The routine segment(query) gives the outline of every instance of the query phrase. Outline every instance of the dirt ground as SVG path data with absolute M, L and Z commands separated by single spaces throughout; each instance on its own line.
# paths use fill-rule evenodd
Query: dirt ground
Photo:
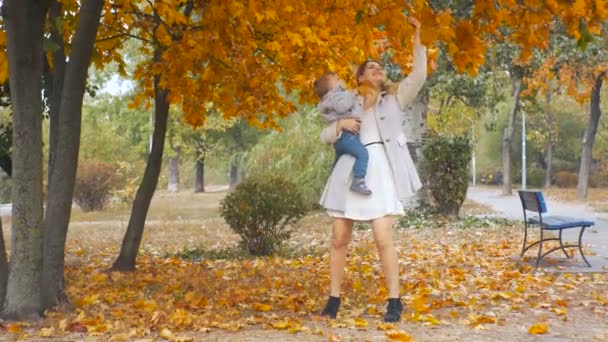
M 289 249 L 304 251 L 314 257 L 316 269 L 305 271 L 324 279 L 301 279 L 315 289 L 305 306 L 294 311 L 276 310 L 258 313 L 244 309 L 238 320 L 243 323 L 236 329 L 206 320 L 206 326 L 191 325 L 168 338 L 174 340 L 219 341 L 383 341 L 387 339 L 387 330 L 405 332 L 417 341 L 608 341 L 608 276 L 599 274 L 577 275 L 556 275 L 542 270 L 536 271 L 517 264 L 510 258 L 520 249 L 521 227 L 491 223 L 478 225 L 473 228 L 460 228 L 450 223 L 437 223 L 422 221 L 419 228 L 395 230 L 395 241 L 399 251 L 406 309 L 402 323 L 388 327 L 382 325 L 383 303 L 379 302 L 365 306 L 366 301 L 382 297 L 381 277 L 370 230 L 364 227 L 355 231 L 349 254 L 354 259 L 349 264 L 345 284 L 345 306 L 338 320 L 329 322 L 316 320 L 313 308 L 320 308 L 325 298 L 315 295 L 325 291 L 318 286 L 326 286 L 327 248 L 331 222 L 322 211 L 308 214 L 299 224 L 297 231 L 288 243 Z M 161 191 L 155 195 L 146 225 L 141 254 L 154 260 L 163 260 L 167 255 L 193 248 L 216 250 L 235 246 L 239 240 L 219 215 L 218 206 L 225 193 L 220 191 L 198 194 L 185 191 L 176 195 Z M 99 213 L 83 213 L 75 209 L 69 231 L 66 267 L 84 268 L 83 256 L 94 258 L 102 265 L 109 266 L 115 257 L 126 228 L 129 212 L 128 208 L 111 208 Z M 12 333 L 0 330 L 0 340 L 25 339 L 35 341 L 100 341 L 121 340 L 148 341 L 163 340 L 161 332 L 153 330 L 146 334 L 106 333 L 96 334 L 66 333 L 56 338 L 41 338 L 39 329 L 53 325 L 52 318 L 23 329 L 24 333 Z M 204 267 L 226 268 L 226 275 L 232 268 L 239 269 L 238 261 L 219 261 L 204 262 Z M 302 277 L 298 267 L 267 274 L 268 278 L 284 277 L 288 279 Z M 467 202 L 464 209 L 465 214 L 479 214 L 489 211 L 487 207 Z M 548 327 L 548 333 L 541 335 L 530 335 L 528 329 L 538 322 Z M 284 322 L 283 318 L 299 322 L 291 333 L 275 322 Z M 308 257 L 301 255 L 280 259 L 277 263 L 303 262 Z M 374 276 L 364 280 L 358 273 L 367 264 Z M 10 241 L 10 220 L 3 218 L 5 240 Z M 100 266 L 90 266 L 88 271 L 97 276 L 104 271 Z M 199 315 L 204 316 L 216 309 L 210 304 Z M 418 303 L 423 296 L 428 301 L 425 305 Z M 214 288 L 220 285 L 208 283 L 204 287 Z M 200 264 L 193 262 L 189 267 L 197 268 Z M 262 267 L 256 271 L 262 274 L 267 271 Z M 357 289 L 357 283 L 363 283 L 363 289 Z M 455 299 L 457 293 L 462 295 L 461 301 Z M 244 290 L 252 286 L 243 283 Z

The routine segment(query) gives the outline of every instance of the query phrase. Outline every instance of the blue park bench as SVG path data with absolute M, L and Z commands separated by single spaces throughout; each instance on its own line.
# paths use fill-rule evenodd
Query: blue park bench
M 536 261 L 536 268 L 545 256 L 553 252 L 561 249 L 568 259 L 572 257 L 566 252 L 565 248 L 578 248 L 582 258 L 589 268 L 591 267 L 584 254 L 582 248 L 582 239 L 585 229 L 594 225 L 593 221 L 579 219 L 560 216 L 543 216 L 542 214 L 547 212 L 547 204 L 541 191 L 528 191 L 520 190 L 519 195 L 522 203 L 524 216 L 525 232 L 522 251 L 520 257 L 522 257 L 527 250 L 538 244 L 539 246 L 538 255 Z M 577 244 L 564 245 L 562 239 L 562 230 L 580 227 L 580 231 Z M 540 226 L 540 240 L 527 245 L 528 233 L 529 226 Z M 559 246 L 551 249 L 543 254 L 543 243 L 547 241 L 559 241 Z M 543 232 L 546 231 L 559 231 L 559 238 L 552 237 L 550 238 L 545 238 Z M 536 213 L 537 215 L 528 217 L 528 212 Z

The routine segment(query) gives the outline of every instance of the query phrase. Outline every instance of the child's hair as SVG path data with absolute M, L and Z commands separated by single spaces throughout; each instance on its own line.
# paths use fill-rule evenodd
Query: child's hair
M 314 83 L 314 88 L 315 92 L 319 98 L 323 98 L 329 91 L 330 79 L 330 77 L 338 75 L 334 72 L 327 72 L 320 76 Z

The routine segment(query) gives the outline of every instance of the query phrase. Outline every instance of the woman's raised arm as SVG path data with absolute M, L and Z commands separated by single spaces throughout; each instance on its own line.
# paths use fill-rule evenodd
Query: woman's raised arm
M 426 47 L 420 43 L 420 23 L 415 19 L 409 17 L 409 21 L 416 27 L 414 38 L 414 57 L 412 70 L 408 76 L 401 81 L 398 87 L 397 96 L 398 101 L 401 107 L 408 105 L 416 96 L 426 81 L 427 73 L 427 64 Z

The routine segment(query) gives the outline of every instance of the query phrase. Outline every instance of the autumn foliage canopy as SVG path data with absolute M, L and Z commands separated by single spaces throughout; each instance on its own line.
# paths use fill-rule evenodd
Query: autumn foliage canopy
M 127 39 L 137 39 L 142 42 L 140 52 L 144 57 L 132 76 L 143 84 L 138 102 L 147 102 L 154 94 L 154 77 L 158 76 L 159 86 L 169 90 L 169 102 L 181 105 L 188 123 L 197 126 L 204 124 L 206 110 L 200 110 L 211 104 L 227 118 L 239 116 L 260 127 L 276 127 L 275 118 L 284 117 L 293 111 L 297 101 L 308 102 L 314 99 L 309 82 L 326 70 L 337 71 L 344 79 L 351 79 L 353 65 L 390 51 L 394 62 L 407 71 L 411 63 L 413 27 L 407 23 L 406 15 L 417 17 L 422 23 L 422 40 L 430 49 L 430 58 L 436 58 L 438 46 L 444 47 L 457 71 L 474 74 L 485 61 L 489 46 L 496 41 L 508 41 L 521 47 L 521 63 L 530 58 L 534 49 L 547 49 L 551 31 L 558 26 L 575 39 L 600 34 L 602 22 L 608 19 L 608 4 L 603 0 L 470 0 L 457 2 L 458 11 L 449 8 L 441 1 L 412 0 L 408 1 L 375 0 L 302 1 L 280 0 L 267 1 L 173 0 L 150 1 L 134 0 L 106 0 L 93 62 L 98 68 L 109 62 L 116 62 L 120 72 L 126 73 L 126 63 L 119 50 Z M 69 37 L 78 18 L 72 15 L 80 4 L 75 0 L 62 0 L 66 15 L 57 25 L 61 25 Z M 0 81 L 5 81 L 8 73 L 5 54 L 0 57 Z M 5 37 L 2 33 L 0 43 L 5 45 Z

